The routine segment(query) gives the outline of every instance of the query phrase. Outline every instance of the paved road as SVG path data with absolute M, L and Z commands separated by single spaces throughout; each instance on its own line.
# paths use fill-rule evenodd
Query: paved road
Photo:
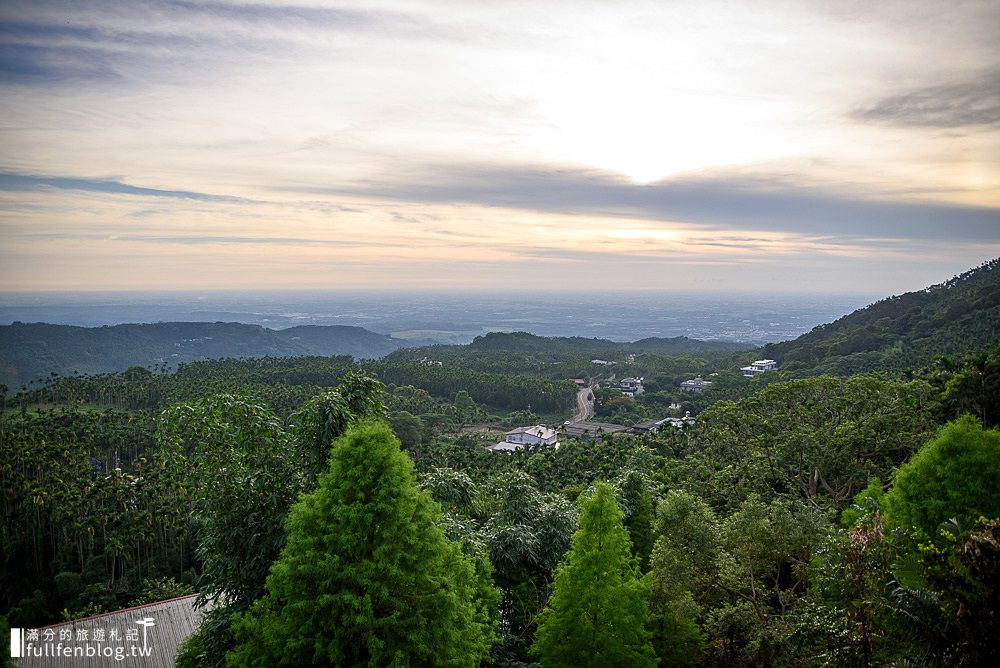
M 585 386 L 580 389 L 576 397 L 577 403 L 577 411 L 571 420 L 574 422 L 585 421 L 590 419 L 594 414 L 594 397 L 591 388 Z

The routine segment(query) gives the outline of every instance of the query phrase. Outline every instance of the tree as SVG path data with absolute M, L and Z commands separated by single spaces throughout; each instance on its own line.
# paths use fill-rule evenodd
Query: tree
M 935 438 L 898 469 L 893 479 L 893 485 L 884 500 L 886 522 L 890 527 L 915 528 L 930 538 L 937 534 L 938 525 L 954 517 L 967 517 L 974 520 L 981 515 L 990 518 L 1000 517 L 1000 431 L 984 430 L 976 419 L 966 416 L 943 427 Z
M 294 444 L 277 417 L 264 406 L 247 396 L 219 395 L 206 400 L 176 406 L 162 414 L 157 435 L 161 445 L 160 459 L 176 470 L 188 470 L 188 480 L 194 486 L 190 507 L 196 520 L 197 553 L 204 567 L 200 585 L 203 599 L 214 600 L 222 598 L 229 604 L 247 605 L 261 595 L 269 567 L 285 540 L 281 521 L 303 487 L 302 473 L 297 469 Z
M 330 446 L 333 440 L 342 435 L 354 420 L 380 418 L 385 410 L 382 401 L 384 387 L 381 382 L 365 374 L 351 371 L 346 374 L 337 388 L 310 398 L 302 407 L 290 417 L 307 477 L 307 486 L 310 491 L 315 485 L 315 477 L 327 468 Z
M 406 449 L 412 449 L 418 447 L 421 443 L 423 439 L 424 426 L 422 422 L 419 418 L 408 411 L 399 411 L 389 415 L 387 419 L 395 434 Z
M 811 567 L 812 583 L 811 596 L 800 608 L 798 634 L 813 637 L 814 648 L 802 653 L 826 656 L 826 665 L 872 666 L 890 664 L 905 643 L 890 635 L 890 607 L 887 595 L 895 551 L 891 541 L 886 539 L 881 514 L 871 497 L 863 491 L 856 499 L 859 507 L 844 516 L 850 518 L 848 527 L 832 529 L 817 542 L 816 553 Z M 865 491 L 881 491 L 880 485 L 875 484 Z M 862 504 L 869 507 L 868 513 L 861 510 Z
M 816 523 L 822 519 L 819 511 L 793 499 L 777 498 L 765 503 L 753 493 L 737 510 L 719 524 L 724 547 L 719 557 L 719 587 L 730 600 L 707 615 L 706 628 L 719 643 L 712 649 L 725 655 L 720 658 L 727 664 L 746 662 L 755 665 L 770 665 L 785 652 L 788 632 L 787 615 L 792 611 L 795 602 L 807 588 L 807 575 L 804 568 L 810 562 L 812 542 L 816 534 Z
M 936 604 L 936 611 L 944 612 L 932 627 L 916 637 L 925 647 L 935 639 L 943 645 L 941 653 L 942 664 L 965 667 L 997 665 L 1000 660 L 1000 647 L 988 638 L 996 638 L 1000 628 L 1000 521 L 981 518 L 969 531 L 954 521 L 944 524 L 934 545 L 924 544 L 920 546 L 919 567 L 922 582 L 933 595 L 929 598 Z M 914 629 L 911 614 L 907 614 L 907 620 Z M 908 604 L 905 608 L 907 613 L 914 608 Z M 907 589 L 901 582 L 900 589 Z
M 463 415 L 474 413 L 477 407 L 469 392 L 463 389 L 456 392 L 454 399 L 454 404 L 456 408 Z
M 681 490 L 671 490 L 657 506 L 656 519 L 656 532 L 658 536 L 654 549 L 652 559 L 657 589 L 669 590 L 682 588 L 693 593 L 700 604 L 707 605 L 712 604 L 711 595 L 718 582 L 718 561 L 722 547 L 721 532 L 718 519 L 710 506 L 694 494 Z
M 649 607 L 649 580 L 640 576 L 635 558 L 631 556 L 628 535 L 623 525 L 623 515 L 615 501 L 612 488 L 606 483 L 598 482 L 593 493 L 582 505 L 578 531 L 574 534 L 570 551 L 557 569 L 553 593 L 548 606 L 543 612 L 531 652 L 546 666 L 656 666 L 651 640 Z
M 551 575 L 571 545 L 575 516 L 573 507 L 563 496 L 540 492 L 531 477 L 519 470 L 496 475 L 483 489 L 476 506 L 475 519 L 482 523 L 481 535 L 489 550 L 490 560 L 494 568 L 494 581 L 503 595 L 500 603 L 502 646 L 497 648 L 497 653 L 518 661 L 527 661 L 526 648 L 535 630 L 538 614 L 543 608 L 551 586 Z
M 1000 351 L 995 351 L 991 354 L 982 353 L 963 369 L 948 380 L 943 397 L 944 401 L 958 411 L 970 412 L 979 417 L 984 427 L 1000 427 Z
M 652 498 L 648 488 L 649 483 L 645 475 L 638 471 L 630 470 L 621 477 L 617 483 L 621 507 L 624 514 L 624 523 L 629 534 L 633 554 L 638 560 L 641 572 L 647 572 L 654 541 L 653 527 L 654 515 Z
M 233 620 L 238 646 L 227 658 L 232 665 L 292 665 L 391 666 L 422 665 L 474 666 L 486 655 L 495 635 L 488 608 L 475 600 L 473 593 L 493 591 L 482 586 L 472 559 L 463 554 L 460 545 L 448 541 L 438 523 L 441 511 L 428 493 L 415 487 L 412 461 L 400 450 L 399 442 L 385 423 L 357 425 L 334 444 L 328 473 L 321 475 L 318 490 L 301 498 L 288 517 L 288 539 L 267 580 L 267 593 L 248 613 Z
M 166 460 L 182 470 L 190 469 L 194 485 L 193 508 L 196 521 L 197 553 L 203 564 L 200 601 L 222 599 L 226 603 L 208 613 L 204 624 L 183 648 L 177 661 L 205 666 L 222 664 L 233 642 L 228 619 L 233 612 L 244 612 L 264 594 L 267 573 L 286 540 L 284 521 L 299 492 L 314 490 L 318 474 L 327 467 L 331 443 L 356 419 L 381 415 L 382 384 L 364 374 L 348 373 L 337 388 L 310 398 L 291 418 L 291 430 L 285 430 L 279 419 L 263 405 L 244 396 L 220 395 L 203 401 L 177 406 L 164 413 L 158 433 Z
M 678 483 L 685 488 L 697 490 L 714 505 L 734 508 L 753 491 L 766 499 L 778 494 L 794 494 L 814 505 L 832 502 L 846 505 L 873 475 L 885 477 L 934 434 L 931 386 L 924 381 L 896 382 L 868 374 L 845 379 L 826 376 L 771 384 L 758 393 L 737 403 L 721 402 L 701 414 L 699 428 L 693 433 L 691 454 L 679 472 Z M 711 485 L 695 487 L 698 477 L 707 477 Z M 702 472 L 689 470 L 697 463 Z
M 722 545 L 718 520 L 710 507 L 699 497 L 681 490 L 671 490 L 657 506 L 656 523 L 657 538 L 652 557 L 652 599 L 654 619 L 654 647 L 665 664 L 674 666 L 695 665 L 704 653 L 704 638 L 697 620 L 703 608 L 718 602 L 718 563 Z

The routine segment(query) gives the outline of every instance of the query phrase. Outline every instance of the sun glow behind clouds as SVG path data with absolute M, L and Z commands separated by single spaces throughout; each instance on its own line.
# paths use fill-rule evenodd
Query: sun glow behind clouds
M 867 29 L 858 26 L 833 35 L 792 5 L 772 14 L 736 3 L 710 2 L 705 3 L 646 5 L 641 17 L 616 11 L 614 5 L 588 7 L 588 11 L 565 17 L 563 29 L 543 37 L 552 43 L 540 50 L 541 39 L 499 67 L 490 67 L 492 53 L 479 54 L 478 63 L 486 74 L 483 85 L 507 98 L 523 100 L 535 119 L 520 126 L 525 149 L 563 162 L 618 172 L 637 184 L 647 184 L 683 173 L 712 169 L 725 169 L 798 157 L 817 144 L 813 137 L 832 125 L 826 77 L 845 85 L 864 71 L 873 48 L 867 45 L 844 50 L 849 41 L 864 37 Z M 836 78 L 822 54 L 840 52 Z
M 768 117 L 768 107 L 753 99 L 739 100 L 737 104 L 719 88 L 708 89 L 708 82 L 699 80 L 690 61 L 699 54 L 682 43 L 666 45 L 634 33 L 603 36 L 579 64 L 547 82 L 545 89 L 536 91 L 538 112 L 546 121 L 546 131 L 535 139 L 544 150 L 578 164 L 619 172 L 638 184 L 650 183 L 672 175 L 720 165 L 734 165 L 771 159 L 783 149 L 780 139 L 758 130 Z
M 599 93 L 580 82 L 577 87 L 557 92 L 540 105 L 555 129 L 548 139 L 554 153 L 564 155 L 574 162 L 621 173 L 635 184 L 643 185 L 686 172 L 702 170 L 721 165 L 737 165 L 771 160 L 782 153 L 778 139 L 759 131 L 747 131 L 747 126 L 754 125 L 756 115 L 762 122 L 764 114 L 744 106 L 740 120 L 736 123 L 724 100 L 695 92 L 675 91 L 645 87 L 653 82 L 606 81 L 599 86 Z

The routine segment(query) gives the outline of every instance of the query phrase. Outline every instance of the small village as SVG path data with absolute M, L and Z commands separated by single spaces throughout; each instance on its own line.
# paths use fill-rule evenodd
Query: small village
M 638 435 L 657 432 L 664 428 L 683 429 L 697 422 L 687 410 L 683 417 L 667 417 L 639 422 L 630 426 L 587 419 L 593 415 L 594 390 L 582 379 L 573 380 L 580 389 L 578 400 L 579 411 L 574 418 L 556 426 L 548 426 L 541 424 L 517 427 L 505 433 L 503 440 L 486 448 L 491 451 L 508 453 L 529 447 L 546 447 L 559 448 L 559 437 L 598 440 L 605 436 L 618 435 Z M 643 377 L 626 377 L 611 387 L 620 391 L 623 397 L 636 397 L 644 392 Z M 743 377 L 752 378 L 777 368 L 776 360 L 761 359 L 739 369 Z M 686 392 L 701 393 L 713 383 L 697 377 L 680 383 L 680 389 Z M 606 360 L 594 359 L 591 363 L 607 367 L 615 363 Z M 671 404 L 671 410 L 680 410 L 680 404 Z M 627 364 L 634 363 L 634 355 L 630 355 Z

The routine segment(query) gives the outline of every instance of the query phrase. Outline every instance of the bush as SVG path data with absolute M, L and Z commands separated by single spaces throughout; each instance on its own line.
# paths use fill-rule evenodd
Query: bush
M 936 536 L 939 524 L 953 518 L 1000 517 L 1000 431 L 984 430 L 978 421 L 971 417 L 966 416 L 943 427 L 937 437 L 920 450 L 895 473 L 892 487 L 885 497 L 885 514 L 887 524 L 892 527 L 915 528 L 925 536 Z

